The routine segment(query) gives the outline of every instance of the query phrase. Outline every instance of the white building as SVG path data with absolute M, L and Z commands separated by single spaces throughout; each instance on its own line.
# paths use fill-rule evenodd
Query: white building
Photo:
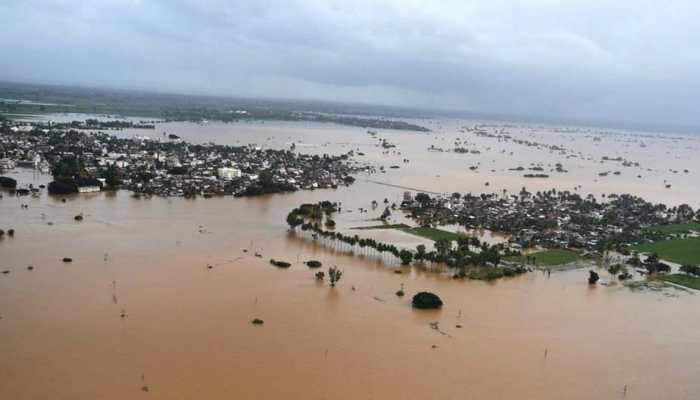
M 101 190 L 100 186 L 79 186 L 78 188 L 78 192 L 81 193 L 85 193 L 98 192 Z
M 16 168 L 15 167 L 15 163 L 10 159 L 6 158 L 4 159 L 0 159 L 0 169 L 4 169 L 8 170 Z
M 236 178 L 238 178 L 242 176 L 242 174 L 241 170 L 234 168 L 225 167 L 221 168 L 217 168 L 217 175 L 220 179 L 229 180 Z

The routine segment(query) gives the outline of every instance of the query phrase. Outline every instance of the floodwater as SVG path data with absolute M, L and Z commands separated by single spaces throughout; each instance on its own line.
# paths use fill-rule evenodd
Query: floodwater
M 644 138 L 648 146 L 637 151 L 615 135 L 604 136 L 603 143 L 572 134 L 522 132 L 533 140 L 559 141 L 597 160 L 563 159 L 547 151 L 462 134 L 446 121 L 435 135 L 380 131 L 379 136 L 399 145 L 385 154 L 362 129 L 310 124 L 171 124 L 157 128 L 195 140 L 283 147 L 295 142 L 299 152 L 333 153 L 361 149 L 367 162 L 386 166 L 388 173 L 360 176 L 352 187 L 254 198 L 170 199 L 132 199 L 127 192 L 68 196 L 65 203 L 49 196 L 0 199 L 0 229 L 15 228 L 15 237 L 0 240 L 0 269 L 11 271 L 0 276 L 0 399 L 122 399 L 139 397 L 157 399 L 427 399 L 616 399 L 694 399 L 700 397 L 700 298 L 695 291 L 634 291 L 618 285 L 605 271 L 600 274 L 605 285 L 587 286 L 587 270 L 558 272 L 548 276 L 536 272 L 492 283 L 453 280 L 441 274 L 382 261 L 371 255 L 353 257 L 343 250 L 326 247 L 299 233 L 289 233 L 284 220 L 288 211 L 303 202 L 326 200 L 342 201 L 344 210 L 336 219 L 340 229 L 375 224 L 384 198 L 398 203 L 405 189 L 373 183 L 368 180 L 441 192 L 519 191 L 520 187 L 567 188 L 581 185 L 583 193 L 603 194 L 624 189 L 660 201 L 667 198 L 697 206 L 697 162 L 686 156 L 699 146 L 695 139 Z M 519 163 L 526 167 L 528 162 L 563 163 L 570 172 L 542 182 L 529 181 L 506 169 Z M 637 170 L 619 168 L 624 174 L 598 179 L 597 173 L 610 166 L 599 162 L 601 155 L 638 157 L 646 176 L 637 183 Z M 345 274 L 335 288 L 316 282 L 303 261 L 311 259 L 343 268 Z M 455 136 L 466 137 L 484 152 L 479 155 L 426 152 L 430 144 L 449 146 Z M 420 311 L 410 308 L 410 296 L 425 289 L 439 294 L 446 304 L 441 311 Z M 20 170 L 16 175 L 21 184 L 45 182 L 50 178 Z M 285 271 L 269 265 L 269 258 L 288 260 L 294 265 Z M 514 157 L 499 152 L 503 146 L 513 147 Z M 665 180 L 673 180 L 673 188 L 657 187 Z M 407 295 L 401 299 L 394 294 L 403 285 Z M 249 323 L 254 317 L 266 321 L 261 327 Z M 371 199 L 381 202 L 377 210 L 370 210 Z M 479 174 L 467 168 L 480 161 Z M 388 240 L 392 232 L 374 232 Z M 85 218 L 79 223 L 72 218 L 81 212 Z M 688 168 L 688 174 L 667 171 Z

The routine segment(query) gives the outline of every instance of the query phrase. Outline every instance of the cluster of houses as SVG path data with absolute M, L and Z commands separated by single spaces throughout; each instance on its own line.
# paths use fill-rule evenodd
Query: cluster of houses
M 599 201 L 593 196 L 582 197 L 574 192 L 552 190 L 543 192 L 531 193 L 524 189 L 518 194 L 501 194 L 462 195 L 458 193 L 442 196 L 431 196 L 421 193 L 414 197 L 409 193 L 405 194 L 402 209 L 421 225 L 436 225 L 457 224 L 470 229 L 486 229 L 511 235 L 510 245 L 515 250 L 537 246 L 548 248 L 571 248 L 591 252 L 602 252 L 610 248 L 621 249 L 631 244 L 654 239 L 654 231 L 647 228 L 660 225 L 698 221 L 700 214 L 687 205 L 670 208 L 662 204 L 653 204 L 633 195 L 608 195 L 604 201 Z
M 303 189 L 332 188 L 354 182 L 351 175 L 371 168 L 359 164 L 347 154 L 337 156 L 300 154 L 292 151 L 265 149 L 254 146 L 229 146 L 210 144 L 190 144 L 178 139 L 155 140 L 143 137 L 125 139 L 99 132 L 89 132 L 39 123 L 16 125 L 6 121 L 0 128 L 0 156 L 8 170 L 22 163 L 52 171 L 55 180 L 63 179 L 77 182 L 77 192 L 95 191 L 107 187 L 129 189 L 139 194 L 166 196 L 183 196 L 228 194 L 241 196 Z

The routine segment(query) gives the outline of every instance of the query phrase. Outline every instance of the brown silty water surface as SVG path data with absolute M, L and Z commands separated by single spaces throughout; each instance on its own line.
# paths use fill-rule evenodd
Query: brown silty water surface
M 551 274 L 531 273 L 493 283 L 451 280 L 447 275 L 415 268 L 401 268 L 393 261 L 351 254 L 313 242 L 307 235 L 289 233 L 285 224 L 286 212 L 304 202 L 325 200 L 342 201 L 344 210 L 336 219 L 340 229 L 376 224 L 382 201 L 400 202 L 404 189 L 372 183 L 367 180 L 442 192 L 471 192 L 582 187 L 581 192 L 598 194 L 627 191 L 658 201 L 698 203 L 698 188 L 691 183 L 700 167 L 689 155 L 698 148 L 696 139 L 606 135 L 601 143 L 578 134 L 516 128 L 523 137 L 564 144 L 595 159 L 568 159 L 550 152 L 458 133 L 459 122 L 443 121 L 433 134 L 379 131 L 379 136 L 399 145 L 385 154 L 363 130 L 326 125 L 298 124 L 166 124 L 156 129 L 183 135 L 184 139 L 281 147 L 296 141 L 298 152 L 336 153 L 355 149 L 367 153 L 358 159 L 387 167 L 387 173 L 362 176 L 349 188 L 240 199 L 132 199 L 126 191 L 69 197 L 65 203 L 54 197 L 18 198 L 5 195 L 0 201 L 0 229 L 15 228 L 15 237 L 0 241 L 0 269 L 12 271 L 0 279 L 0 399 L 248 398 L 375 399 L 521 399 L 660 398 L 691 399 L 700 397 L 700 318 L 698 294 L 681 291 L 630 291 L 603 272 L 602 280 L 612 284 L 588 287 L 586 269 Z M 506 169 L 531 162 L 562 163 L 571 172 L 545 180 L 528 180 Z M 345 274 L 335 289 L 317 282 L 303 261 L 311 259 L 343 268 Z M 623 174 L 599 179 L 597 173 L 614 167 L 599 162 L 602 155 L 636 157 L 645 170 L 619 167 Z M 435 291 L 446 303 L 441 311 L 416 311 L 410 307 L 410 296 L 421 290 Z M 478 155 L 426 152 L 431 143 L 449 148 L 455 137 L 467 138 L 483 151 Z M 412 246 L 423 241 L 398 232 L 355 231 Z M 19 183 L 44 182 L 50 178 L 18 172 Z M 286 270 L 270 266 L 269 258 L 291 261 L 293 266 Z M 380 201 L 380 208 L 361 215 L 356 208 L 368 208 L 371 200 Z M 646 141 L 646 148 L 631 145 L 619 137 Z M 403 283 L 407 295 L 401 299 L 394 294 Z M 254 317 L 266 321 L 261 327 L 249 323 Z M 663 179 L 673 181 L 672 189 L 663 188 Z M 81 212 L 86 218 L 80 223 L 72 218 Z M 480 161 L 479 173 L 467 170 Z M 73 257 L 73 263 L 62 263 L 62 257 Z M 667 171 L 688 168 L 688 174 Z M 404 220 L 394 212 L 395 223 Z

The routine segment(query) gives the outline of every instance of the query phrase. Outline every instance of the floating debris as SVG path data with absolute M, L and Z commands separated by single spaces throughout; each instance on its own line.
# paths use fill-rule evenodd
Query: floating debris
M 430 328 L 436 331 L 442 335 L 445 336 L 452 337 L 448 333 L 441 330 L 439 326 L 439 322 L 435 321 L 437 322 L 433 322 L 429 323 Z

